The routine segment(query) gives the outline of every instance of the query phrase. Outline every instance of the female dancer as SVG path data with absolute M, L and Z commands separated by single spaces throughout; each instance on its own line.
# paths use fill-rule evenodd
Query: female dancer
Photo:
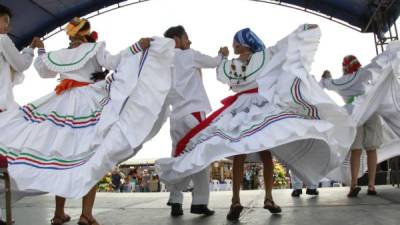
M 96 191 L 95 185 L 100 178 L 117 163 L 134 154 L 133 149 L 143 142 L 146 135 L 145 131 L 137 132 L 121 141 L 122 136 L 131 134 L 115 124 L 121 120 L 118 116 L 132 113 L 141 112 L 135 104 L 140 104 L 144 101 L 154 100 L 152 90 L 169 87 L 163 83 L 169 82 L 168 77 L 162 78 L 152 86 L 147 85 L 147 90 L 140 90 L 142 99 L 129 98 L 144 84 L 137 78 L 140 74 L 145 76 L 169 69 L 170 62 L 166 59 L 172 58 L 169 53 L 173 51 L 173 45 L 163 44 L 156 45 L 153 51 L 145 51 L 146 54 L 136 54 L 149 47 L 151 38 L 143 38 L 138 42 L 116 55 L 110 55 L 105 49 L 105 43 L 96 41 L 97 34 L 91 31 L 90 24 L 86 19 L 74 18 L 69 24 L 66 29 L 70 42 L 69 48 L 46 53 L 44 48 L 39 49 L 40 56 L 35 60 L 35 67 L 42 78 L 53 78 L 59 74 L 61 81 L 54 92 L 18 110 L 2 113 L 0 120 L 0 128 L 10 131 L 0 137 L 0 150 L 2 154 L 7 156 L 10 165 L 9 170 L 15 189 L 48 192 L 57 195 L 55 215 L 50 223 L 58 225 L 69 221 L 70 217 L 64 213 L 65 198 L 78 198 L 83 196 L 83 210 L 78 224 L 98 224 L 94 218 L 92 212 Z M 108 77 L 107 82 L 95 82 L 105 78 L 103 67 L 110 71 L 118 68 L 119 72 Z M 157 115 L 157 103 L 153 108 L 144 106 L 140 108 Z M 155 56 L 167 55 L 164 60 L 160 57 L 158 61 L 154 60 Z M 145 64 L 149 59 L 153 65 L 146 69 Z M 148 116 L 140 120 L 145 124 L 149 121 Z M 115 132 L 110 132 L 119 128 L 120 134 L 117 138 Z M 132 138 L 137 139 L 139 143 L 134 145 Z M 130 119 L 127 115 L 121 119 Z M 113 148 L 121 152 L 112 151 Z M 149 77 L 144 77 L 145 82 Z M 132 123 L 124 123 L 128 126 Z M 118 110 L 116 114 L 113 110 Z
M 351 173 L 351 182 L 348 197 L 356 197 L 361 189 L 358 185 L 358 179 L 362 149 L 365 149 L 367 153 L 368 169 L 368 195 L 376 195 L 375 184 L 377 161 L 377 153 L 376 149 L 382 144 L 382 128 L 380 119 L 378 115 L 373 114 L 364 124 L 358 127 L 356 137 L 351 147 L 350 157 Z M 366 82 L 370 79 L 370 74 L 367 69 L 361 68 L 361 64 L 356 57 L 352 55 L 348 55 L 343 58 L 342 66 L 344 75 L 340 78 L 333 80 L 329 71 L 325 71 L 320 82 L 322 86 L 329 90 L 333 90 L 340 94 L 346 103 L 345 107 L 349 112 L 351 114 L 353 106 L 352 104 L 357 96 L 363 95 L 365 91 Z
M 235 53 L 240 55 L 237 59 L 223 61 L 217 71 L 217 76 L 220 81 L 229 85 L 237 94 L 221 101 L 225 105 L 207 118 L 186 135 L 177 145 L 177 157 L 170 159 L 161 159 L 157 161 L 157 167 L 161 178 L 166 182 L 173 183 L 204 168 L 214 161 L 230 156 L 234 156 L 234 194 L 230 211 L 226 217 L 230 220 L 237 220 L 243 208 L 240 203 L 239 194 L 241 177 L 243 173 L 243 164 L 247 154 L 249 160 L 255 160 L 254 156 L 259 156 L 264 164 L 266 189 L 266 195 L 264 201 L 264 207 L 274 214 L 281 211 L 272 199 L 272 153 L 292 170 L 307 184 L 318 182 L 321 178 L 338 165 L 353 140 L 355 133 L 355 127 L 345 110 L 337 106 L 323 91 L 313 77 L 309 75 L 310 66 L 320 38 L 320 31 L 317 25 L 305 25 L 301 26 L 288 36 L 280 41 L 274 47 L 266 48 L 261 40 L 249 29 L 243 29 L 235 34 L 233 46 Z M 259 153 L 255 155 L 250 153 Z

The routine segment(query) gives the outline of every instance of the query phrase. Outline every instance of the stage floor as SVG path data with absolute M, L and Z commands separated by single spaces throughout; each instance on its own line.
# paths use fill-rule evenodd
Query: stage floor
M 260 190 L 250 191 L 242 191 L 242 204 L 246 207 L 242 214 L 238 223 L 231 223 L 226 220 L 226 215 L 230 207 L 231 191 L 211 192 L 209 207 L 216 211 L 215 216 L 205 217 L 190 214 L 191 193 L 185 193 L 184 210 L 184 216 L 177 218 L 170 217 L 170 209 L 166 204 L 168 193 L 98 193 L 94 213 L 96 218 L 101 225 L 209 225 L 236 224 L 263 225 L 267 224 L 276 225 L 348 225 L 400 225 L 400 190 L 391 186 L 377 186 L 378 196 L 366 196 L 366 188 L 365 186 L 356 199 L 350 199 L 346 197 L 348 188 L 321 188 L 319 197 L 311 197 L 304 194 L 299 198 L 291 198 L 291 189 L 273 190 L 274 201 L 281 206 L 283 211 L 281 215 L 272 215 L 262 207 L 263 203 L 264 192 Z M 26 198 L 16 204 L 13 212 L 16 225 L 44 225 L 48 224 L 54 212 L 54 197 L 49 195 Z M 67 204 L 66 212 L 70 214 L 73 220 L 65 225 L 76 224 L 81 211 L 81 200 L 69 200 Z

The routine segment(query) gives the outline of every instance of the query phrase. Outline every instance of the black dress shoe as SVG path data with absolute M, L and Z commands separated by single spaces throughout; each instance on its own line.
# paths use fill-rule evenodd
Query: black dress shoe
M 291 196 L 294 197 L 299 197 L 302 193 L 302 189 L 296 189 L 292 191 Z
M 306 194 L 309 195 L 318 196 L 319 195 L 319 191 L 316 189 L 311 189 L 307 188 L 306 190 Z
M 211 210 L 206 206 L 208 205 L 191 205 L 190 213 L 191 212 L 193 214 L 200 214 L 208 216 L 213 215 L 214 215 L 215 211 Z
M 0 225 L 7 225 L 7 223 L 5 221 L 1 220 L 0 221 Z
M 174 217 L 178 217 L 183 215 L 182 204 L 178 203 L 171 203 L 171 216 Z

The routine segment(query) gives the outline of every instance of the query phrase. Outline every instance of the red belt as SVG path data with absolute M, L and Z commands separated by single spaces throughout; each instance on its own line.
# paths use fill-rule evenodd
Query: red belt
M 57 95 L 61 95 L 64 92 L 73 88 L 78 87 L 86 86 L 90 84 L 90 83 L 85 82 L 81 82 L 73 80 L 67 79 L 65 79 L 61 81 L 60 84 L 57 85 L 55 89 Z
M 202 121 L 190 131 L 178 142 L 175 153 L 175 157 L 179 156 L 183 151 L 190 140 L 192 138 L 205 128 L 208 127 L 211 122 L 217 117 L 227 108 L 231 105 L 237 100 L 239 96 L 244 95 L 242 94 L 258 93 L 258 88 L 254 88 L 246 91 L 244 91 L 228 97 L 222 100 L 223 107 L 222 107 L 214 112 L 208 117 L 204 120 Z

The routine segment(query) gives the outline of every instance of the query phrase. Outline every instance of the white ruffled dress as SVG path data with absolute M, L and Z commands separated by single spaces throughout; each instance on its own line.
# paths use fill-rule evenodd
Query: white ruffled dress
M 230 85 L 233 91 L 238 92 L 248 91 L 258 87 L 258 92 L 239 95 L 236 100 L 230 105 L 208 125 L 189 139 L 180 155 L 175 158 L 157 160 L 156 165 L 160 176 L 165 182 L 173 183 L 178 182 L 181 178 L 195 173 L 205 168 L 214 161 L 235 155 L 256 153 L 267 149 L 276 157 L 293 171 L 308 185 L 317 182 L 334 168 L 338 166 L 343 159 L 354 139 L 356 130 L 355 125 L 344 108 L 338 107 L 327 95 L 309 73 L 310 67 L 320 39 L 320 28 L 305 30 L 302 25 L 292 33 L 272 47 L 260 52 L 253 54 L 244 74 L 235 74 L 231 70 L 231 61 L 225 60 L 218 69 L 218 79 L 224 83 Z M 241 72 L 241 66 L 236 64 L 236 70 Z
M 70 79 L 83 82 L 90 82 L 91 73 L 100 71 L 101 67 L 116 71 L 104 81 L 70 89 L 59 95 L 52 93 L 30 104 L 23 106 L 19 110 L 9 111 L 0 114 L 0 129 L 4 131 L 0 137 L 0 153 L 8 157 L 9 169 L 13 184 L 13 190 L 35 192 L 49 192 L 53 194 L 69 198 L 78 198 L 84 195 L 116 164 L 132 156 L 136 153 L 134 149 L 141 145 L 149 134 L 160 112 L 171 85 L 170 67 L 173 59 L 174 42 L 168 39 L 160 38 L 155 38 L 150 48 L 140 54 L 137 50 L 137 44 L 113 56 L 106 51 L 104 43 L 97 43 L 85 44 L 75 49 L 62 50 L 48 53 L 37 59 L 36 65 L 40 74 L 46 77 L 53 77 L 60 73 L 61 79 Z

